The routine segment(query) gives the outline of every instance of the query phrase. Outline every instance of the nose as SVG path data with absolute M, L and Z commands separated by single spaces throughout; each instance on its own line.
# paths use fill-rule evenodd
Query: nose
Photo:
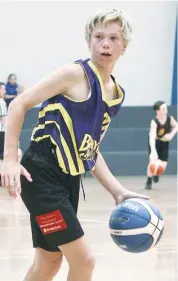
M 110 46 L 109 39 L 108 38 L 104 38 L 103 43 L 103 47 L 104 49 L 108 49 Z

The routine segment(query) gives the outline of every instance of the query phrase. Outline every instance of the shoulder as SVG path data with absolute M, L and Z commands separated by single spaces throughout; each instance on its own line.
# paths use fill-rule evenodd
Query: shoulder
M 118 88 L 122 93 L 124 97 L 125 95 L 125 91 L 123 87 L 116 81 L 115 77 L 111 74 L 111 77 L 115 84 L 115 86 L 116 84 Z
M 124 89 L 120 84 L 116 83 L 119 94 L 119 95 L 122 99 L 122 104 L 124 102 L 125 98 L 125 90 Z
M 177 122 L 174 118 L 173 116 L 168 116 L 170 117 L 169 121 L 171 125 L 177 124 Z
M 84 78 L 85 76 L 84 70 L 83 69 L 81 65 L 76 63 L 69 63 L 71 64 L 67 64 L 63 66 L 58 69 L 56 74 L 60 75 L 61 77 L 61 71 L 63 74 L 63 76 L 67 77 L 65 78 L 70 78 L 72 82 L 73 81 L 78 81 L 78 82 Z
M 157 125 L 156 118 L 154 119 L 152 119 L 150 123 L 150 127 L 157 127 Z
M 167 119 L 169 123 L 170 121 L 170 123 L 175 120 L 173 116 L 169 115 L 168 115 Z

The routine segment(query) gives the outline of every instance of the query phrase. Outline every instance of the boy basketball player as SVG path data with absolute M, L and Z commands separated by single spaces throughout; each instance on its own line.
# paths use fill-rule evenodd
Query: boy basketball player
M 158 101 L 153 105 L 153 109 L 156 113 L 156 117 L 152 120 L 151 120 L 149 136 L 149 158 L 150 162 L 155 160 L 160 159 L 165 170 L 167 166 L 168 157 L 169 149 L 169 142 L 171 141 L 178 131 L 178 124 L 174 118 L 172 117 L 174 116 L 169 116 L 168 113 L 167 104 L 163 101 Z M 150 171 L 148 167 L 147 170 L 147 180 L 145 186 L 146 189 L 151 189 L 152 187 L 152 178 L 156 184 L 159 180 L 159 176 L 153 176 Z
M 84 233 L 76 215 L 78 206 L 80 175 L 90 170 L 96 178 L 113 197 L 117 205 L 126 198 L 141 197 L 148 199 L 148 197 L 126 190 L 110 172 L 99 150 L 99 145 L 112 119 L 118 111 L 124 99 L 124 91 L 115 81 L 111 73 L 116 62 L 124 53 L 131 38 L 131 24 L 122 11 L 114 10 L 94 15 L 86 25 L 86 37 L 91 55 L 90 59 L 80 60 L 62 67 L 40 82 L 17 97 L 10 105 L 9 109 L 5 142 L 5 149 L 2 176 L 3 186 L 7 188 L 9 195 L 15 197 L 19 192 L 30 214 L 33 242 L 36 252 L 34 262 L 24 280 L 29 281 L 51 281 L 60 268 L 63 254 L 69 263 L 68 281 L 91 281 L 95 262 L 90 249 L 84 237 Z M 43 101 L 40 111 L 37 125 L 33 132 L 30 148 L 25 152 L 21 162 L 22 166 L 17 162 L 17 144 L 26 111 Z

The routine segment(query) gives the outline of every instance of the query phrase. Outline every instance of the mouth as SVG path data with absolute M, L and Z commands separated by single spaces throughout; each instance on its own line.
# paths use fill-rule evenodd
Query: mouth
M 102 56 L 107 57 L 111 57 L 112 55 L 111 54 L 107 52 L 105 52 L 101 53 Z

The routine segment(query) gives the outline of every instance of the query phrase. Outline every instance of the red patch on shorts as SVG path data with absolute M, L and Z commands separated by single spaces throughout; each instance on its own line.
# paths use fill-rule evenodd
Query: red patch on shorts
M 67 227 L 66 223 L 60 211 L 58 210 L 55 211 L 50 213 L 49 213 L 38 216 L 36 216 L 36 219 L 40 228 L 43 233 L 44 234 L 48 234 L 59 231 L 66 229 Z

